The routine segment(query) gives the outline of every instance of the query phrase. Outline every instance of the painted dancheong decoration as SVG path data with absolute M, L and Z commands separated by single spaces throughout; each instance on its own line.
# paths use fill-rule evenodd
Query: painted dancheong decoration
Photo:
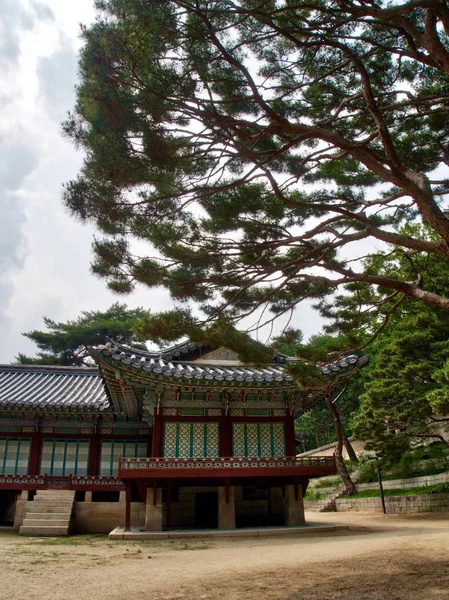
M 110 340 L 104 347 L 91 351 L 96 367 L 84 368 L 0 365 L 0 517 L 28 535 L 64 535 L 71 531 L 109 531 L 117 526 L 157 531 L 174 528 L 233 528 L 237 526 L 296 525 L 304 523 L 303 496 L 310 478 L 336 473 L 333 457 L 297 458 L 293 420 L 320 402 L 325 394 L 324 389 L 302 390 L 285 368 L 294 358 L 275 353 L 271 364 L 256 366 L 242 364 L 231 350 L 186 342 L 159 352 L 136 351 Z M 322 368 L 323 374 L 336 377 L 364 365 L 366 358 L 353 355 Z M 62 502 L 66 515 L 55 524 L 51 502 Z

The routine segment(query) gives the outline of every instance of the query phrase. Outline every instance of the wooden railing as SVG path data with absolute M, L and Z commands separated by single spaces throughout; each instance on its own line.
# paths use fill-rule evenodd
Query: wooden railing
M 147 457 L 141 458 L 119 458 L 119 471 L 124 470 L 151 470 L 160 469 L 161 471 L 177 469 L 181 470 L 196 469 L 214 470 L 215 469 L 245 469 L 252 468 L 271 469 L 302 467 L 331 467 L 335 466 L 335 461 L 334 457 L 230 457 L 202 458 L 151 458 Z
M 124 490 L 124 485 L 118 478 L 107 476 L 75 476 L 71 475 L 65 476 L 50 476 L 46 474 L 40 475 L 22 475 L 0 474 L 0 489 L 52 489 L 91 490 L 97 491 L 106 490 L 115 491 Z

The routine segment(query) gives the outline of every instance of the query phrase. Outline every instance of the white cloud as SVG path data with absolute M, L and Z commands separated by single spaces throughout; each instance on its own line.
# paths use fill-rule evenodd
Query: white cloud
M 41 93 L 49 118 L 59 123 L 63 120 L 68 110 L 73 106 L 75 94 L 74 88 L 77 72 L 77 53 L 71 40 L 64 34 L 60 39 L 58 48 L 55 52 L 48 56 L 42 57 L 37 64 L 37 75 Z
M 42 316 L 62 321 L 77 317 L 82 310 L 104 309 L 118 299 L 132 306 L 144 306 L 157 312 L 171 306 L 168 293 L 162 289 L 150 290 L 140 287 L 131 296 L 120 298 L 108 291 L 105 282 L 95 278 L 90 272 L 92 228 L 82 226 L 64 211 L 61 201 L 62 183 L 76 177 L 83 157 L 61 135 L 60 121 L 73 106 L 77 67 L 77 53 L 81 44 L 79 23 L 90 23 L 94 19 L 93 0 L 3 0 L 0 23 L 0 215 L 0 362 L 10 362 L 18 352 L 33 354 L 36 347 L 22 336 L 20 332 L 43 328 Z M 316 322 L 308 306 L 298 313 L 298 326 L 304 325 L 307 333 L 312 333 Z

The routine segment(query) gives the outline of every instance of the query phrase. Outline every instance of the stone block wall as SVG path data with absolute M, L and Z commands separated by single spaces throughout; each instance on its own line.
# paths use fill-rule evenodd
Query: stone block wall
M 431 512 L 449 512 L 449 494 L 442 493 L 434 494 L 388 497 L 385 500 L 387 514 L 401 514 Z M 335 500 L 336 510 L 339 512 L 353 511 L 354 512 L 382 512 L 381 498 L 345 498 Z
M 268 519 L 269 509 L 268 499 L 243 499 L 243 492 L 241 486 L 235 486 L 235 509 L 236 521 L 238 525 L 245 524 L 245 526 L 250 526 L 253 524 L 258 524 Z
M 443 483 L 449 482 L 449 472 L 446 472 L 438 474 L 404 479 L 386 480 L 382 482 L 384 489 L 408 489 L 414 487 L 422 487 L 436 485 Z M 378 489 L 378 483 L 374 481 L 373 483 L 357 484 L 357 491 L 371 490 Z
M 125 502 L 75 502 L 74 511 L 74 528 L 77 533 L 108 533 L 118 526 L 125 526 Z M 145 504 L 142 502 L 131 502 L 131 526 L 144 528 L 145 522 Z
M 201 486 L 189 487 L 185 486 L 179 488 L 178 495 L 178 501 L 172 503 L 172 527 L 184 527 L 193 526 L 195 522 L 195 502 L 197 493 L 208 492 L 213 492 L 218 493 L 218 488 L 215 486 Z M 163 525 L 166 526 L 166 503 L 164 503 L 163 510 Z
M 18 532 L 27 512 L 27 507 L 32 504 L 28 500 L 28 491 L 22 491 L 18 497 L 16 501 L 13 529 Z
M 118 526 L 125 526 L 125 492 L 120 492 L 119 502 L 92 502 L 92 492 L 86 492 L 84 501 L 75 501 L 74 506 L 74 531 L 78 533 L 108 533 Z M 258 498 L 244 499 L 242 486 L 234 486 L 234 498 L 230 495 L 235 507 L 235 520 L 237 526 L 262 526 L 271 522 L 278 524 L 284 524 L 282 488 L 274 488 L 266 491 L 271 498 Z M 176 528 L 195 526 L 195 512 L 196 494 L 201 493 L 219 493 L 218 487 L 214 486 L 179 487 L 177 501 L 172 502 L 172 526 Z M 16 505 L 14 524 L 14 529 L 18 531 L 32 502 L 28 500 L 28 492 L 24 491 L 19 495 Z M 131 526 L 145 529 L 146 506 L 144 502 L 131 502 Z M 162 509 L 162 526 L 166 526 L 166 501 Z
M 195 522 L 195 502 L 197 493 L 208 492 L 218 492 L 217 486 L 196 486 L 194 487 L 179 487 L 178 502 L 172 502 L 172 527 L 184 527 L 193 526 Z M 253 523 L 259 523 L 265 519 L 268 519 L 268 499 L 258 499 L 244 500 L 243 495 L 242 486 L 234 486 L 235 516 L 238 524 L 243 523 L 249 526 Z M 166 505 L 164 502 L 163 524 L 165 527 L 166 521 Z

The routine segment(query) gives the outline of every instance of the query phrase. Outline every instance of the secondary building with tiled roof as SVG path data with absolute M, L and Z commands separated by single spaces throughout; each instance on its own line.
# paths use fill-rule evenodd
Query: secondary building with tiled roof
M 111 410 L 111 405 L 103 381 L 98 375 L 98 368 L 84 368 L 53 366 L 19 365 L 0 365 L 0 410 L 17 411 L 41 411 L 100 412 Z

